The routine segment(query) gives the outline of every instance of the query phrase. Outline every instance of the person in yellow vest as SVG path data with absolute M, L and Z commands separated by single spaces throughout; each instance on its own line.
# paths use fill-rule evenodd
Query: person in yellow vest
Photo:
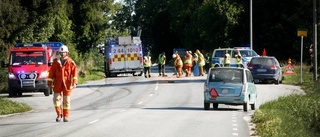
M 174 60 L 174 65 L 177 71 L 177 73 L 176 77 L 178 78 L 182 76 L 182 69 L 183 63 L 179 55 L 180 54 L 173 54 L 173 56 L 172 56 Z
M 186 77 L 192 76 L 191 75 L 191 70 L 193 65 L 192 64 L 193 61 L 191 52 L 187 51 L 186 52 L 184 63 L 184 68 L 186 73 Z
M 148 51 L 146 56 L 144 56 L 143 64 L 144 62 L 144 70 L 145 78 L 149 78 L 148 77 L 150 78 L 151 77 L 151 73 L 150 68 L 152 63 L 151 60 L 150 51 L 149 53 Z
M 239 50 L 236 50 L 235 59 L 236 57 L 236 63 L 237 67 L 243 67 L 242 62 L 242 58 L 241 54 Z
M 223 66 L 225 67 L 229 67 L 230 65 L 230 55 L 226 49 L 224 58 L 224 62 Z
M 161 52 L 163 53 L 159 54 L 158 58 L 159 64 L 158 62 L 159 76 L 166 76 L 165 73 L 165 67 L 166 59 L 165 52 Z
M 204 72 L 203 68 L 205 65 L 205 59 L 202 53 L 201 53 L 197 48 L 196 53 L 198 56 L 198 62 L 197 62 L 199 66 L 200 74 L 200 76 L 204 76 Z

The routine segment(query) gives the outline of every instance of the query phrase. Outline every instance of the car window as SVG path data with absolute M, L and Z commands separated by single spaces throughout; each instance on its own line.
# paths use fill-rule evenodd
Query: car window
M 214 53 L 214 55 L 212 56 L 217 57 L 224 57 L 225 53 L 225 50 L 215 50 Z M 232 50 L 227 50 L 230 55 L 232 54 L 231 51 Z
M 253 81 L 253 77 L 250 71 L 248 70 L 246 70 L 247 82 L 252 83 Z
M 213 69 L 210 71 L 209 82 L 231 82 L 242 83 L 243 75 L 241 70 L 235 69 Z
M 275 63 L 272 58 L 254 58 L 251 60 L 251 64 L 257 65 L 261 65 L 270 66 L 275 64 Z

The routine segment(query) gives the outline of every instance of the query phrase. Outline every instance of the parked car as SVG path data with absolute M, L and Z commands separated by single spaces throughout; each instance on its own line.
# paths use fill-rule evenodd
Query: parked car
M 225 53 L 226 50 L 230 55 L 231 57 L 230 61 L 230 65 L 231 67 L 235 67 L 237 66 L 236 61 L 236 56 L 235 58 L 236 50 L 239 50 L 242 57 L 242 63 L 244 67 L 247 67 L 248 62 L 250 62 L 251 58 L 255 56 L 259 56 L 256 52 L 248 47 L 235 47 L 233 48 L 219 48 L 214 50 L 212 54 L 211 66 L 214 67 L 222 67 L 223 65 Z
M 250 104 L 251 110 L 255 110 L 255 105 L 257 96 L 257 92 L 255 84 L 254 84 L 252 75 L 249 69 L 245 68 L 227 67 L 211 67 L 208 72 L 207 78 L 204 84 L 204 109 L 209 110 L 211 102 L 213 105 L 213 109 L 217 109 L 219 104 L 234 105 L 242 105 L 244 111 L 247 111 Z
M 253 57 L 249 63 L 248 66 L 248 68 L 251 72 L 253 76 L 255 83 L 259 83 L 264 82 L 279 84 L 282 83 L 283 77 L 282 68 L 281 68 L 283 65 L 279 63 L 277 59 L 273 56 L 260 56 L 258 57 Z

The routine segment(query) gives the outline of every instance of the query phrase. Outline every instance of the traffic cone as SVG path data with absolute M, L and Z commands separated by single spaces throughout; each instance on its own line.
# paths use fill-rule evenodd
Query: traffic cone
M 265 48 L 263 50 L 262 56 L 267 56 Z

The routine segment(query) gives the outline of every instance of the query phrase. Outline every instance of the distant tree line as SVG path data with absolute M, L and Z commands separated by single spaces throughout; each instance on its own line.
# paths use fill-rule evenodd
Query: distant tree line
M 250 46 L 250 0 L 234 1 L 236 0 L 122 0 L 121 3 L 116 3 L 112 0 L 0 0 L 0 60 L 7 60 L 8 56 L 8 49 L 16 43 L 26 43 L 50 41 L 61 41 L 70 47 L 71 55 L 81 66 L 85 67 L 84 62 L 94 59 L 95 54 L 89 53 L 95 51 L 94 49 L 97 44 L 103 43 L 106 37 L 122 35 L 137 35 L 141 32 L 141 39 L 146 50 L 150 50 L 155 59 L 162 50 L 166 52 L 167 56 L 172 55 L 172 48 L 186 48 L 193 51 L 198 49 L 205 53 L 210 53 L 216 48 Z M 252 0 L 253 4 L 253 49 L 260 55 L 265 47 L 267 54 L 275 56 L 281 60 L 285 60 L 289 58 L 296 60 L 300 60 L 300 38 L 296 37 L 298 28 L 304 28 L 308 30 L 308 36 L 304 40 L 304 59 L 308 58 L 308 47 L 312 43 L 313 35 L 312 1 L 298 0 Z M 7 69 L 0 69 L 0 86 L 6 85 Z

